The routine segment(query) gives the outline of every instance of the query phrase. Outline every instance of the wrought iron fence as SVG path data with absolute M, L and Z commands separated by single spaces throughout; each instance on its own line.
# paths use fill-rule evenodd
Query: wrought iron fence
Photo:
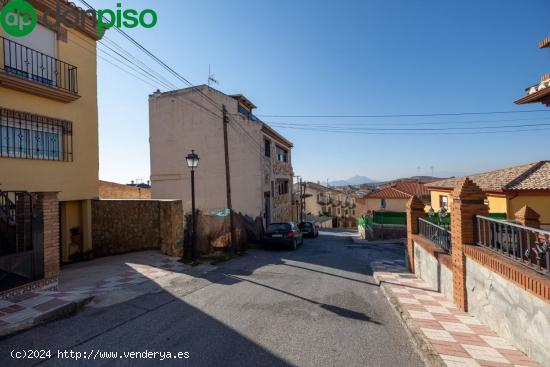
M 1 37 L 3 42 L 4 68 L 4 72 L 18 77 L 31 80 L 52 87 L 59 88 L 74 94 L 78 94 L 77 71 L 77 67 L 35 50 L 4 37 Z
M 446 228 L 433 223 L 427 220 L 422 218 L 418 218 L 419 234 L 423 237 L 429 240 L 442 249 L 448 253 L 451 253 L 452 249 L 451 236 L 451 232 Z
M 477 215 L 477 244 L 485 247 L 548 276 L 550 276 L 550 232 L 539 229 L 528 227 L 511 222 L 493 219 L 488 217 Z

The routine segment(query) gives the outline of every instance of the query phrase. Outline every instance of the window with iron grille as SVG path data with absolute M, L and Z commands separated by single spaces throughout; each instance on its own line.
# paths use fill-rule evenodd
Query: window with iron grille
M 72 144 L 72 124 L 71 122 L 23 112 L 0 108 L 0 157 L 11 158 L 62 161 L 73 161 Z

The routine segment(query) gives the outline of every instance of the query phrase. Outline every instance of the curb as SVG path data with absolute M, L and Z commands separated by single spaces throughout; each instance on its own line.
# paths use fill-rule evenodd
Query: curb
M 3 338 L 15 333 L 23 331 L 47 322 L 51 321 L 78 313 L 82 308 L 92 300 L 95 296 L 88 296 L 83 298 L 55 308 L 43 314 L 23 320 L 17 323 L 0 329 L 0 338 Z
M 394 310 L 398 315 L 401 323 L 409 336 L 414 342 L 421 357 L 427 366 L 434 367 L 445 367 L 447 366 L 439 354 L 435 351 L 427 338 L 419 328 L 414 323 L 409 313 L 404 309 L 402 307 L 397 298 L 390 288 L 385 283 L 379 279 L 377 272 L 374 272 L 373 276 L 385 296 Z

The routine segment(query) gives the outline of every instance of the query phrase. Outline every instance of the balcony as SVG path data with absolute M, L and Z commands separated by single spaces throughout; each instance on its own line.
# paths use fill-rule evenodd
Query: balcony
M 2 86 L 38 95 L 63 102 L 71 102 L 79 98 L 78 92 L 77 75 L 77 67 L 25 46 L 4 37 L 0 37 L 2 40 L 3 67 L 0 73 L 0 86 Z
M 320 195 L 317 199 L 317 203 L 324 206 L 328 204 L 330 204 L 330 198 Z

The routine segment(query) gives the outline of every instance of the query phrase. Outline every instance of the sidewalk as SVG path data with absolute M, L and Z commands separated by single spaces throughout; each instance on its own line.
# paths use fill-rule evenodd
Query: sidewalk
M 428 363 L 434 366 L 463 366 L 467 367 L 480 366 L 494 367 L 501 366 L 540 366 L 522 353 L 499 337 L 489 328 L 467 313 L 461 311 L 443 295 L 434 290 L 425 282 L 407 271 L 404 260 L 380 261 L 371 263 L 375 279 L 380 282 L 381 288 L 391 303 L 396 309 Z
M 154 250 L 102 258 L 63 267 L 59 282 L 58 291 L 32 291 L 0 301 L 0 336 L 8 335 L 31 327 L 38 324 L 75 313 L 90 302 L 96 307 L 102 307 L 125 301 L 143 294 L 160 290 L 162 286 L 174 280 L 181 281 L 192 280 L 195 276 L 203 274 L 213 269 L 211 265 L 200 265 L 194 268 L 179 262 L 179 258 L 165 256 Z

